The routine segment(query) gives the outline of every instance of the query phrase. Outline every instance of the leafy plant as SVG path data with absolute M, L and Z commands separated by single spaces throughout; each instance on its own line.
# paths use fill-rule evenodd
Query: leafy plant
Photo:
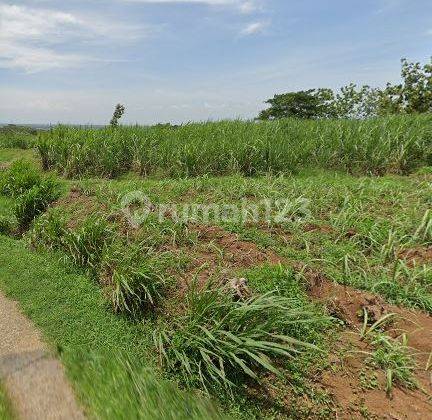
M 185 382 L 191 385 L 199 384 L 206 390 L 213 386 L 232 387 L 239 375 L 245 375 L 258 381 L 258 370 L 265 370 L 280 375 L 280 371 L 274 364 L 274 359 L 292 358 L 303 350 L 319 351 L 317 347 L 296 337 L 291 331 L 300 323 L 313 323 L 321 321 L 316 315 L 295 306 L 290 299 L 271 292 L 251 298 L 245 301 L 235 301 L 230 294 L 218 289 L 210 289 L 200 292 L 193 288 L 186 297 L 186 314 L 175 321 L 171 328 L 159 330 L 155 335 L 155 340 L 162 362 L 169 370 L 181 372 Z
M 75 264 L 89 270 L 94 273 L 99 269 L 104 254 L 112 242 L 114 237 L 112 229 L 106 220 L 96 216 L 87 219 L 79 229 L 75 230 L 67 229 L 61 239 L 61 246 Z
M 110 122 L 111 127 L 113 127 L 113 128 L 118 126 L 118 122 L 119 120 L 123 115 L 125 111 L 125 109 L 124 105 L 118 104 L 117 104 L 114 111 L 112 118 Z
M 386 392 L 390 397 L 395 382 L 402 386 L 412 389 L 417 388 L 418 384 L 414 375 L 414 371 L 417 367 L 407 344 L 406 334 L 404 334 L 398 339 L 394 339 L 384 334 L 377 334 L 371 342 L 371 344 L 375 349 L 367 360 L 370 363 L 385 370 L 386 374 Z
M 42 180 L 42 176 L 34 164 L 24 160 L 18 160 L 13 162 L 9 169 L 0 172 L 0 193 L 9 196 L 16 197 L 26 192 L 36 185 L 40 184 Z
M 14 210 L 15 215 L 19 226 L 22 230 L 28 228 L 34 218 L 35 218 L 46 210 L 48 206 L 60 196 L 59 185 L 57 181 L 52 178 L 46 178 L 38 183 L 18 197 Z
M 163 273 L 157 262 L 148 255 L 143 255 L 143 248 L 140 243 L 133 246 L 123 245 L 119 247 L 113 246 L 107 252 L 103 259 L 100 276 L 100 280 L 109 295 L 111 304 L 116 312 L 128 312 L 136 316 L 143 311 L 154 306 L 160 298 L 165 281 Z

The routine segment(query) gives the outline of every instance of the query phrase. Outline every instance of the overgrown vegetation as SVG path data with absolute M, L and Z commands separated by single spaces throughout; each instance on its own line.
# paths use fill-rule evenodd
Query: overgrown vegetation
M 160 127 L 120 127 L 116 130 L 106 129 L 99 130 L 58 127 L 43 135 L 38 143 L 38 149 L 45 169 L 55 169 L 65 176 L 93 176 L 116 177 L 133 169 L 144 175 L 162 175 L 174 177 L 238 174 L 249 176 L 263 174 L 291 174 L 305 168 L 325 168 L 360 174 L 408 173 L 422 166 L 431 165 L 432 153 L 431 147 L 432 115 L 388 117 L 374 120 L 355 121 L 351 120 L 322 120 L 318 121 L 282 120 L 260 123 L 232 121 L 187 124 L 175 129 Z
M 185 381 L 190 385 L 202 384 L 203 389 L 233 386 L 242 375 L 258 380 L 260 369 L 278 375 L 282 374 L 271 360 L 275 358 L 290 358 L 304 350 L 320 351 L 313 344 L 302 340 L 304 339 L 294 331 L 299 324 L 321 324 L 323 318 L 301 307 L 295 298 L 283 297 L 273 292 L 255 296 L 243 301 L 234 299 L 229 291 L 218 289 L 208 289 L 202 292 L 192 288 L 186 296 L 186 314 L 174 321 L 169 330 L 162 330 L 154 336 L 163 364 L 173 371 L 180 370 Z
M 38 170 L 32 163 L 23 160 L 19 160 L 11 164 L 10 168 L 0 173 L 0 193 L 9 196 L 16 198 L 16 203 L 14 209 L 14 214 L 20 231 L 26 230 L 35 218 L 46 210 L 48 206 L 60 196 L 60 189 L 59 182 L 52 177 L 42 176 Z M 3 219 L 2 225 L 4 233 L 11 230 L 8 219 Z
M 0 147 L 9 148 L 16 148 L 25 149 L 32 148 L 36 140 L 36 130 L 28 127 L 14 125 L 13 123 L 8 125 L 0 127 Z

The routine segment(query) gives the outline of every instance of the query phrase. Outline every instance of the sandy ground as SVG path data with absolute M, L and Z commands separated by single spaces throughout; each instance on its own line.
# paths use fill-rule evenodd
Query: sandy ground
M 76 401 L 71 387 L 66 378 L 62 365 L 50 352 L 48 348 L 43 342 L 36 328 L 20 311 L 16 302 L 11 301 L 0 293 L 0 376 L 8 394 L 14 411 L 18 417 L 24 420 L 59 419 L 80 420 L 85 418 Z

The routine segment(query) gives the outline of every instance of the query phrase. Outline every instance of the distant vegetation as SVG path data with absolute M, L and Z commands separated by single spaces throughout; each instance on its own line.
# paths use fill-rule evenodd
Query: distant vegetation
M 424 65 L 420 63 L 411 63 L 402 58 L 401 83 L 396 85 L 388 83 L 384 89 L 374 88 L 367 85 L 359 87 L 353 83 L 341 88 L 339 92 L 334 92 L 330 89 L 323 88 L 275 95 L 272 99 L 265 101 L 271 106 L 259 113 L 258 120 L 268 120 L 292 117 L 310 119 L 334 118 L 345 119 L 359 119 L 398 114 L 409 114 L 428 113 L 432 112 L 432 63 Z
M 10 124 L 0 127 L 0 147 L 5 147 L 26 149 L 32 147 L 34 143 L 35 137 L 37 131 L 31 127 L 21 126 L 13 124 Z
M 68 177 L 93 176 L 116 177 L 133 169 L 142 175 L 161 175 L 175 177 L 199 176 L 208 174 L 215 175 L 240 174 L 251 176 L 267 173 L 294 173 L 303 168 L 319 168 L 332 169 L 359 174 L 407 173 L 418 167 L 432 164 L 432 114 L 414 116 L 408 115 L 391 116 L 367 120 L 314 120 L 284 119 L 259 123 L 239 121 L 229 121 L 187 124 L 175 129 L 164 127 L 120 127 L 116 129 L 80 129 L 62 126 L 41 134 L 37 146 L 45 169 L 55 169 Z

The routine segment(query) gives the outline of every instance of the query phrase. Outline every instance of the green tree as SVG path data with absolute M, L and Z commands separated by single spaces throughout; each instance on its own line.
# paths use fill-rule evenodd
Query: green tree
M 385 114 L 391 114 L 404 113 L 408 114 L 417 113 L 427 113 L 432 112 L 432 58 L 430 63 L 423 65 L 418 62 L 410 62 L 404 58 L 401 60 L 402 68 L 401 73 L 402 83 L 395 85 L 388 83 L 386 87 L 380 94 L 378 112 L 380 115 Z
M 278 94 L 265 102 L 271 106 L 260 112 L 258 119 L 263 120 L 269 120 L 292 117 L 296 118 L 309 119 L 330 118 L 335 116 L 334 103 L 334 92 L 330 89 L 312 89 L 305 91 L 291 92 L 283 94 Z
M 376 116 L 380 94 L 380 90 L 366 85 L 359 87 L 356 84 L 352 83 L 343 87 L 342 87 L 336 95 L 334 105 L 337 117 L 345 119 L 362 119 Z
M 121 104 L 117 104 L 114 111 L 112 118 L 110 122 L 111 127 L 113 127 L 113 128 L 118 126 L 118 122 L 119 120 L 123 115 L 125 111 L 125 106 Z

